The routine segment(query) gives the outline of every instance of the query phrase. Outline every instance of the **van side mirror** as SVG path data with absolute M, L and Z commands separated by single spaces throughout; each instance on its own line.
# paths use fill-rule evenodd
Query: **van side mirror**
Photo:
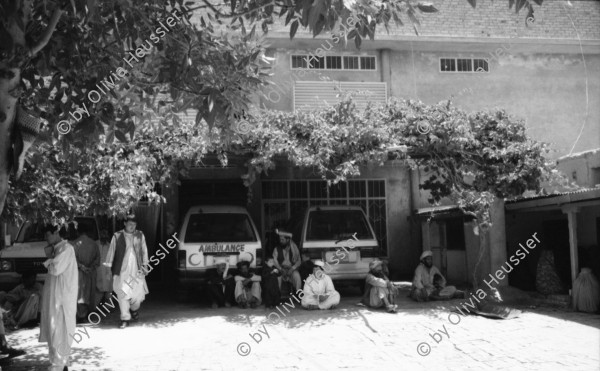
M 10 234 L 6 234 L 8 235 L 5 235 L 5 247 L 9 247 L 12 246 L 14 241 L 13 242 L 12 237 Z

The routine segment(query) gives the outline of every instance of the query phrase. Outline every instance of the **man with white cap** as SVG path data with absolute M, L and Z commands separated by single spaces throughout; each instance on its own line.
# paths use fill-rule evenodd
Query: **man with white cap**
M 304 308 L 309 310 L 320 309 L 333 309 L 340 303 L 340 294 L 335 289 L 332 280 L 328 275 L 324 273 L 324 262 L 320 260 L 316 260 L 314 263 L 313 273 L 306 279 L 303 291 L 304 295 L 302 296 L 301 303 Z
M 369 272 L 366 278 L 365 293 L 365 302 L 361 303 L 373 308 L 379 308 L 385 306 L 388 312 L 392 313 L 396 313 L 397 306 L 394 302 L 397 290 L 393 284 L 383 272 L 383 263 L 380 259 L 375 259 L 369 263 Z
M 283 274 L 278 278 L 280 289 L 283 281 L 291 281 L 294 287 L 294 291 L 297 292 L 301 287 L 301 278 L 298 269 L 301 264 L 301 257 L 298 248 L 295 243 L 291 239 L 293 234 L 280 230 L 276 230 L 276 232 L 279 236 L 280 240 L 279 246 L 276 247 L 273 252 L 273 256 L 275 267 Z
M 455 286 L 450 286 L 446 287 L 446 280 L 437 267 L 433 266 L 432 255 L 432 251 L 428 250 L 422 253 L 420 259 L 420 263 L 415 271 L 410 296 L 413 300 L 420 302 L 424 301 L 449 299 L 453 297 L 463 297 L 463 293 L 456 290 Z

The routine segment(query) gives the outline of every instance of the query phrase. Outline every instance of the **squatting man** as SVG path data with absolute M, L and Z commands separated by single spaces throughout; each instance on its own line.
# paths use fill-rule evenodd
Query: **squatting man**
M 378 308 L 385 307 L 388 313 L 396 313 L 398 307 L 394 302 L 397 295 L 397 289 L 389 279 L 387 276 L 387 266 L 384 265 L 382 260 L 375 259 L 369 263 L 369 272 L 365 281 L 365 292 L 362 300 L 358 305 L 365 305 L 374 308 Z
M 292 239 L 292 234 L 288 232 L 276 230 L 276 232 L 279 236 L 279 246 L 276 247 L 273 252 L 273 258 L 275 266 L 282 274 L 278 277 L 280 290 L 282 289 L 282 282 L 292 282 L 295 292 L 301 289 L 301 277 L 298 270 L 301 264 L 301 257 L 298 248 Z
M 465 298 L 465 293 L 456 289 L 454 286 L 446 286 L 446 280 L 437 267 L 433 266 L 432 252 L 428 250 L 422 253 L 420 257 L 420 263 L 416 268 L 411 288 L 410 297 L 414 300 L 418 302 L 433 300 L 446 300 L 454 298 Z

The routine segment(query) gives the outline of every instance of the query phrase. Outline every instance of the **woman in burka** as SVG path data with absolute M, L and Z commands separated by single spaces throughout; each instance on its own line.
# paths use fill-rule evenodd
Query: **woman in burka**
M 596 313 L 600 308 L 600 284 L 590 268 L 582 268 L 580 273 L 573 285 L 573 301 L 574 309 L 581 312 Z

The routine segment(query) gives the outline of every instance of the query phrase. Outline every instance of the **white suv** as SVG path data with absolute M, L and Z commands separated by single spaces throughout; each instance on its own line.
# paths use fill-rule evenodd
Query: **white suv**
M 43 247 L 48 245 L 42 232 L 44 225 L 43 223 L 37 223 L 25 222 L 20 227 L 17 237 L 12 245 L 0 250 L 0 287 L 4 289 L 12 288 L 21 282 L 21 273 L 33 271 L 37 274 L 37 280 L 43 282 L 46 276 L 47 270 L 42 264 L 47 258 Z M 86 225 L 89 237 L 98 242 L 99 235 L 98 223 L 94 217 L 77 217 L 73 219 L 79 225 Z M 69 223 L 68 236 L 67 240 L 73 240 L 77 238 L 77 233 L 73 223 Z
M 312 260 L 320 259 L 327 263 L 327 273 L 333 280 L 352 280 L 360 281 L 364 280 L 369 271 L 369 263 L 376 258 L 383 258 L 381 252 L 378 241 L 365 213 L 360 206 L 313 206 L 306 211 L 299 240 L 302 254 L 308 255 Z M 354 239 L 354 244 L 348 244 L 347 239 Z

